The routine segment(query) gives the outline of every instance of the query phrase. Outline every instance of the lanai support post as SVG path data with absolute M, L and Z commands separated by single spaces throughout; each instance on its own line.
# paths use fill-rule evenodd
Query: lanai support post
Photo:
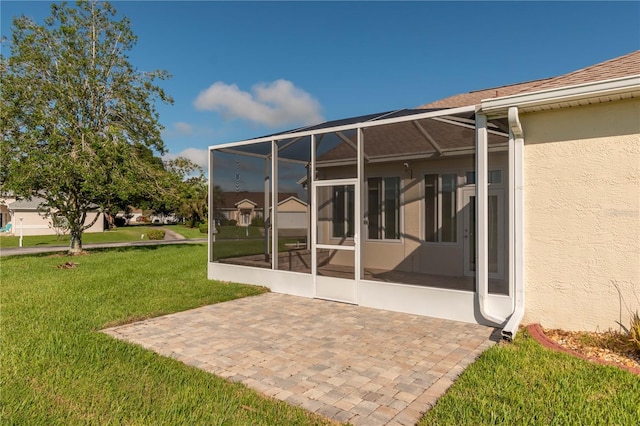
M 270 199 L 270 159 L 266 157 L 265 161 L 264 184 L 264 206 L 263 210 L 264 228 L 264 250 L 265 262 L 269 262 L 270 258 L 269 259 L 270 241 L 269 235 L 270 227 L 270 211 L 269 207 Z
M 305 249 L 310 250 L 311 248 L 311 230 L 313 225 L 311 215 L 312 202 L 311 201 L 311 162 L 307 166 L 307 177 L 306 181 L 307 197 L 306 222 L 307 220 L 306 245 Z
M 278 268 L 278 213 L 277 214 L 278 206 L 278 148 L 277 143 L 274 139 L 271 143 L 272 147 L 271 165 L 272 171 L 272 212 L 271 216 L 272 240 L 272 269 L 277 270 Z
M 310 170 L 308 184 L 308 191 L 310 191 L 311 225 L 311 271 L 313 279 L 313 294 L 316 295 L 317 257 L 317 231 L 318 229 L 317 224 L 318 218 L 317 211 L 318 213 L 317 204 L 317 191 L 315 187 L 316 165 L 316 138 L 315 134 L 311 134 L 311 147 Z
M 364 132 L 362 128 L 358 126 L 357 131 L 357 182 L 355 188 L 355 202 L 356 234 L 354 240 L 356 245 L 354 254 L 355 260 L 356 302 L 359 305 L 359 293 L 360 281 L 364 276 L 363 272 L 362 251 L 362 246 L 364 227 L 364 197 L 363 193 L 364 189 L 364 163 L 365 159 L 364 146 Z
M 214 249 L 213 245 L 215 237 L 216 228 L 215 217 L 215 213 L 213 208 L 208 208 L 208 222 L 209 226 L 208 235 L 208 243 L 209 251 L 208 255 L 209 259 L 209 263 L 214 261 Z M 208 159 L 208 180 L 209 198 L 211 207 L 214 207 L 214 182 L 213 177 L 214 155 L 214 150 L 210 148 Z

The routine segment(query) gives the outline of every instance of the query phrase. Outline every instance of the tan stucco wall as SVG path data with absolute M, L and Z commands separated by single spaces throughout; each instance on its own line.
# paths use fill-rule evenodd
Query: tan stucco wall
M 618 327 L 616 321 L 628 322 L 630 310 L 640 310 L 640 101 L 632 100 L 523 115 L 521 119 L 525 134 L 525 256 L 526 304 L 525 323 L 538 322 L 547 327 L 574 330 L 605 330 Z

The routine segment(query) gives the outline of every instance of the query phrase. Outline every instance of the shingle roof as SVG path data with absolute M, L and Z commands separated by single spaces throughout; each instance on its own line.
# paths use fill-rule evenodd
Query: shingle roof
M 419 106 L 418 109 L 443 108 L 453 108 L 480 104 L 481 100 L 496 97 L 507 96 L 526 91 L 535 86 L 550 80 L 551 78 L 502 86 L 459 94 Z
M 34 197 L 30 200 L 17 200 L 9 204 L 8 206 L 10 210 L 37 210 L 40 205 L 47 201 L 43 198 L 38 197 Z
M 559 76 L 550 78 L 515 84 L 480 90 L 467 93 L 459 94 L 423 105 L 417 108 L 449 108 L 481 104 L 481 100 L 492 98 L 512 95 L 581 84 L 640 74 L 640 50 Z
M 640 75 L 640 50 L 615 58 L 550 79 L 540 83 L 523 92 L 543 90 L 594 82 L 636 75 Z

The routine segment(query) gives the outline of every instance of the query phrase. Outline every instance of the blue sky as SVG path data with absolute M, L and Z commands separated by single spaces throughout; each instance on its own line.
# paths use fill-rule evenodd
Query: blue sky
M 559 75 L 640 49 L 640 2 L 224 2 L 202 1 L 112 1 L 118 12 L 129 18 L 139 42 L 130 54 L 130 61 L 141 70 L 164 69 L 174 76 L 162 85 L 175 102 L 172 106 L 157 104 L 161 122 L 165 126 L 164 137 L 170 155 L 184 155 L 204 165 L 208 146 L 245 139 L 316 122 L 416 106 L 458 93 Z M 50 2 L 4 1 L 0 5 L 2 35 L 9 36 L 12 17 L 23 13 L 41 23 L 49 13 Z

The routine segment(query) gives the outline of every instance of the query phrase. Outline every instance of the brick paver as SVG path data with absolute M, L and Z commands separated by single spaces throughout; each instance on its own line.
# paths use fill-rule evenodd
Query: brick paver
M 268 293 L 258 296 L 239 299 L 104 330 L 109 335 L 131 342 L 236 382 L 240 382 L 260 392 L 336 420 L 368 425 L 389 424 L 415 424 L 446 390 L 466 366 L 496 341 L 495 329 L 482 326 L 275 293 Z

